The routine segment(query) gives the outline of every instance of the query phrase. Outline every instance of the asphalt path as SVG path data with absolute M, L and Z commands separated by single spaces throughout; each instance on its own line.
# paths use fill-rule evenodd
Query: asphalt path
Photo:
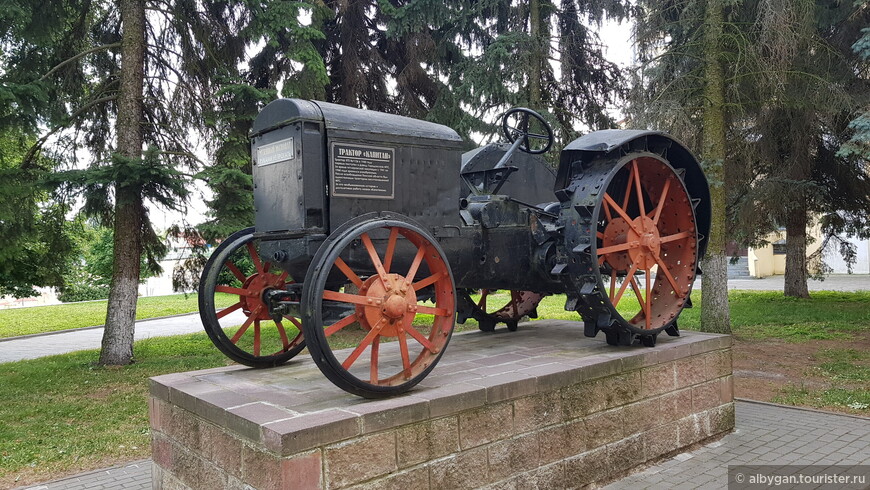
M 0 339 L 0 363 L 36 358 L 83 350 L 100 348 L 103 331 L 102 327 L 82 329 L 6 339 Z M 135 328 L 135 339 L 139 340 L 154 337 L 178 335 L 199 332 L 203 329 L 198 313 L 192 314 L 138 321 Z M 808 286 L 811 291 L 827 290 L 836 291 L 853 291 L 870 290 L 870 274 L 855 275 L 830 275 L 823 281 L 809 281 Z M 729 289 L 768 290 L 782 290 L 784 283 L 783 275 L 760 279 L 750 278 L 729 280 Z M 236 315 L 238 325 L 245 320 L 241 312 L 235 312 L 227 319 L 233 319 Z M 698 280 L 694 287 L 700 290 L 702 281 Z

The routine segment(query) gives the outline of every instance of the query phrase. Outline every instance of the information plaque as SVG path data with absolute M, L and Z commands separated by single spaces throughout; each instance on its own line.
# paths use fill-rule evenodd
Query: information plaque
M 261 167 L 277 163 L 294 159 L 295 153 L 294 139 L 292 137 L 258 147 L 256 151 L 256 162 L 257 166 Z
M 332 142 L 331 147 L 331 194 L 335 197 L 348 197 L 382 199 L 394 199 L 395 155 L 395 148 L 372 146 Z

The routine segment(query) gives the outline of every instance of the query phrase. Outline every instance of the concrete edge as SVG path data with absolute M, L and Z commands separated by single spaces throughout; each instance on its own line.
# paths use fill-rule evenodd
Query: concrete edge
M 798 410 L 810 412 L 827 415 L 847 417 L 861 420 L 870 421 L 870 417 L 858 415 L 827 411 L 818 409 L 774 403 L 737 397 L 733 400 L 747 403 L 767 406 L 779 408 Z
M 105 328 L 104 324 L 100 325 L 83 327 L 39 333 L 8 337 L 0 338 L 0 343 L 8 341 L 28 339 L 74 332 Z M 182 313 L 171 315 L 135 320 L 135 323 L 146 322 L 154 320 L 169 319 L 184 316 L 198 314 L 198 310 L 193 312 Z

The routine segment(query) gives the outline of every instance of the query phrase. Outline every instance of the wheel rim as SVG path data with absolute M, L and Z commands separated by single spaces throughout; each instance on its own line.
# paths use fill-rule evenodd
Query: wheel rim
M 225 240 L 213 254 L 206 267 L 201 285 L 201 304 L 200 312 L 207 332 L 219 349 L 237 362 L 256 367 L 275 365 L 287 361 L 304 348 L 301 320 L 289 315 L 273 317 L 265 298 L 267 292 L 277 290 L 284 290 L 293 282 L 286 272 L 261 259 L 259 252 L 259 240 L 253 236 L 253 229 L 247 229 Z M 218 306 L 228 302 L 229 306 L 222 308 Z
M 447 344 L 453 329 L 455 317 L 455 293 L 451 272 L 442 251 L 419 230 L 404 222 L 378 222 L 365 224 L 328 246 L 329 250 L 321 260 L 315 259 L 319 270 L 315 272 L 314 285 L 303 294 L 305 305 L 311 304 L 310 321 L 303 307 L 306 321 L 317 322 L 306 327 L 317 339 L 308 343 L 315 360 L 327 376 L 344 389 L 365 396 L 376 396 L 404 391 L 420 381 L 436 363 Z M 337 309 L 344 309 L 340 317 L 324 321 Z M 421 314 L 432 315 L 431 320 L 420 318 Z M 314 266 L 308 271 L 311 279 Z
M 606 297 L 619 317 L 632 330 L 643 333 L 660 331 L 673 321 L 685 305 L 694 280 L 697 260 L 697 235 L 692 202 L 681 180 L 668 164 L 650 155 L 628 160 L 611 181 L 600 202 L 596 251 Z

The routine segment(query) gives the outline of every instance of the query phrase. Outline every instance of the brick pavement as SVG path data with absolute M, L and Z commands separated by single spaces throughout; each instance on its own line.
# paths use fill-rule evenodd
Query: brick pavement
M 87 472 L 64 479 L 28 487 L 21 487 L 30 490 L 141 490 L 151 489 L 151 460 L 141 460 L 114 467 Z
M 762 464 L 870 465 L 870 419 L 847 416 L 739 400 L 736 404 L 736 431 L 720 440 L 666 460 L 605 487 L 605 490 L 727 488 L 727 465 Z M 95 471 L 40 485 L 25 488 L 29 490 L 131 489 L 151 488 L 150 460 L 145 460 L 118 467 Z
M 797 409 L 739 400 L 736 404 L 736 430 L 719 441 L 679 455 L 604 487 L 608 490 L 727 488 L 727 465 L 870 465 L 870 419 Z

